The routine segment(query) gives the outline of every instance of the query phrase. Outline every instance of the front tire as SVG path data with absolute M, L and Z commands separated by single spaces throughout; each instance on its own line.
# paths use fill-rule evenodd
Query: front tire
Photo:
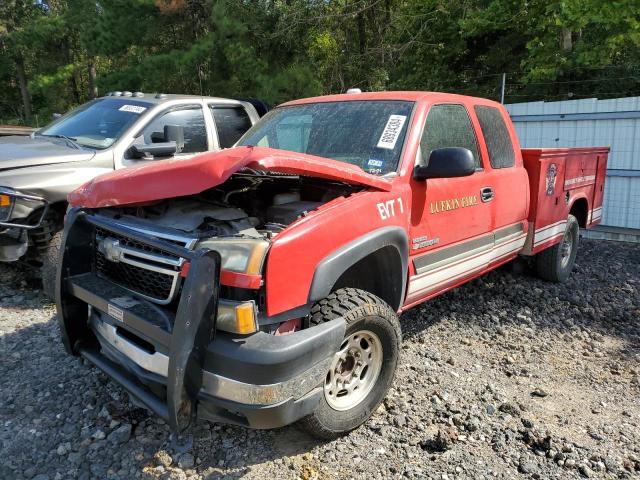
M 47 245 L 41 255 L 42 262 L 41 273 L 43 289 L 46 296 L 51 300 L 55 300 L 55 295 L 57 268 L 62 240 L 63 235 L 63 231 L 59 230 L 53 234 Z
M 345 434 L 363 424 L 377 408 L 386 395 L 392 383 L 398 365 L 401 341 L 401 330 L 397 316 L 391 307 L 378 297 L 365 291 L 352 288 L 343 288 L 332 293 L 312 307 L 310 318 L 310 327 L 341 317 L 345 318 L 347 325 L 344 340 L 335 356 L 322 386 L 324 395 L 313 413 L 300 421 L 301 426 L 312 435 L 324 439 L 332 439 Z
M 536 269 L 538 276 L 546 280 L 560 283 L 567 280 L 573 268 L 578 249 L 579 233 L 579 225 L 577 219 L 573 215 L 569 215 L 564 236 L 561 242 L 544 250 L 536 255 Z

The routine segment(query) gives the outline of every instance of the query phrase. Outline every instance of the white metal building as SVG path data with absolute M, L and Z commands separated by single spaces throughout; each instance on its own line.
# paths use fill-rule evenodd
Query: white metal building
M 586 99 L 551 102 L 532 102 L 506 105 L 515 125 L 522 147 L 566 147 L 611 146 L 611 151 L 608 162 L 602 225 L 612 232 L 617 232 L 625 237 L 631 235 L 640 238 L 640 97 L 631 97 L 605 100 Z M 626 231 L 631 228 L 638 231 Z

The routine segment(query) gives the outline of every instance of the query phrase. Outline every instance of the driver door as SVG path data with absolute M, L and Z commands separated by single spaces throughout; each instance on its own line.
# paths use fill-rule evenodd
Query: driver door
M 161 157 L 153 160 L 161 160 L 169 158 L 186 159 L 209 150 L 209 143 L 203 110 L 201 105 L 185 105 L 171 108 L 159 114 L 148 124 L 144 128 L 141 133 L 134 142 L 134 144 L 149 144 L 167 141 L 164 137 L 164 127 L 168 125 L 173 125 L 182 127 L 184 135 L 184 145 L 178 146 L 178 150 L 172 157 Z M 146 161 L 144 160 L 137 160 L 127 159 L 130 165 Z
M 492 223 L 492 202 L 482 197 L 482 191 L 490 186 L 490 179 L 478 146 L 477 136 L 466 107 L 460 104 L 439 104 L 431 107 L 426 120 L 417 161 L 426 164 L 433 149 L 448 147 L 461 147 L 472 151 L 476 164 L 476 171 L 472 176 L 453 178 L 432 178 L 425 181 L 411 180 L 412 200 L 410 233 L 411 239 L 410 259 L 414 267 L 411 274 L 406 303 L 413 304 L 458 284 L 481 271 L 487 268 L 493 244 Z

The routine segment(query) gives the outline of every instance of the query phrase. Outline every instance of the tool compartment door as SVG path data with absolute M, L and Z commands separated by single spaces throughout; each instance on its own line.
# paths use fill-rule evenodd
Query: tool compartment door
M 593 155 L 590 149 L 565 149 L 567 150 L 564 156 L 565 162 L 564 189 L 565 191 L 587 186 L 595 183 L 597 167 L 597 155 Z
M 594 186 L 592 208 L 589 213 L 588 222 L 590 226 L 595 225 L 600 223 L 602 219 L 603 207 L 604 187 L 608 157 L 608 150 L 606 151 L 601 151 L 597 156 L 597 163 L 596 178 Z

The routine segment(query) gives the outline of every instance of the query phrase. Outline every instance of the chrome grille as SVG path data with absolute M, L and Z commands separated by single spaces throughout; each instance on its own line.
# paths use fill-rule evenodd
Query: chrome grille
M 95 268 L 98 275 L 150 300 L 160 304 L 168 304 L 175 298 L 181 284 L 180 271 L 185 259 L 170 254 L 145 243 L 101 228 L 95 228 Z M 192 238 L 144 230 L 128 225 L 128 227 L 184 247 L 191 248 L 196 241 Z

